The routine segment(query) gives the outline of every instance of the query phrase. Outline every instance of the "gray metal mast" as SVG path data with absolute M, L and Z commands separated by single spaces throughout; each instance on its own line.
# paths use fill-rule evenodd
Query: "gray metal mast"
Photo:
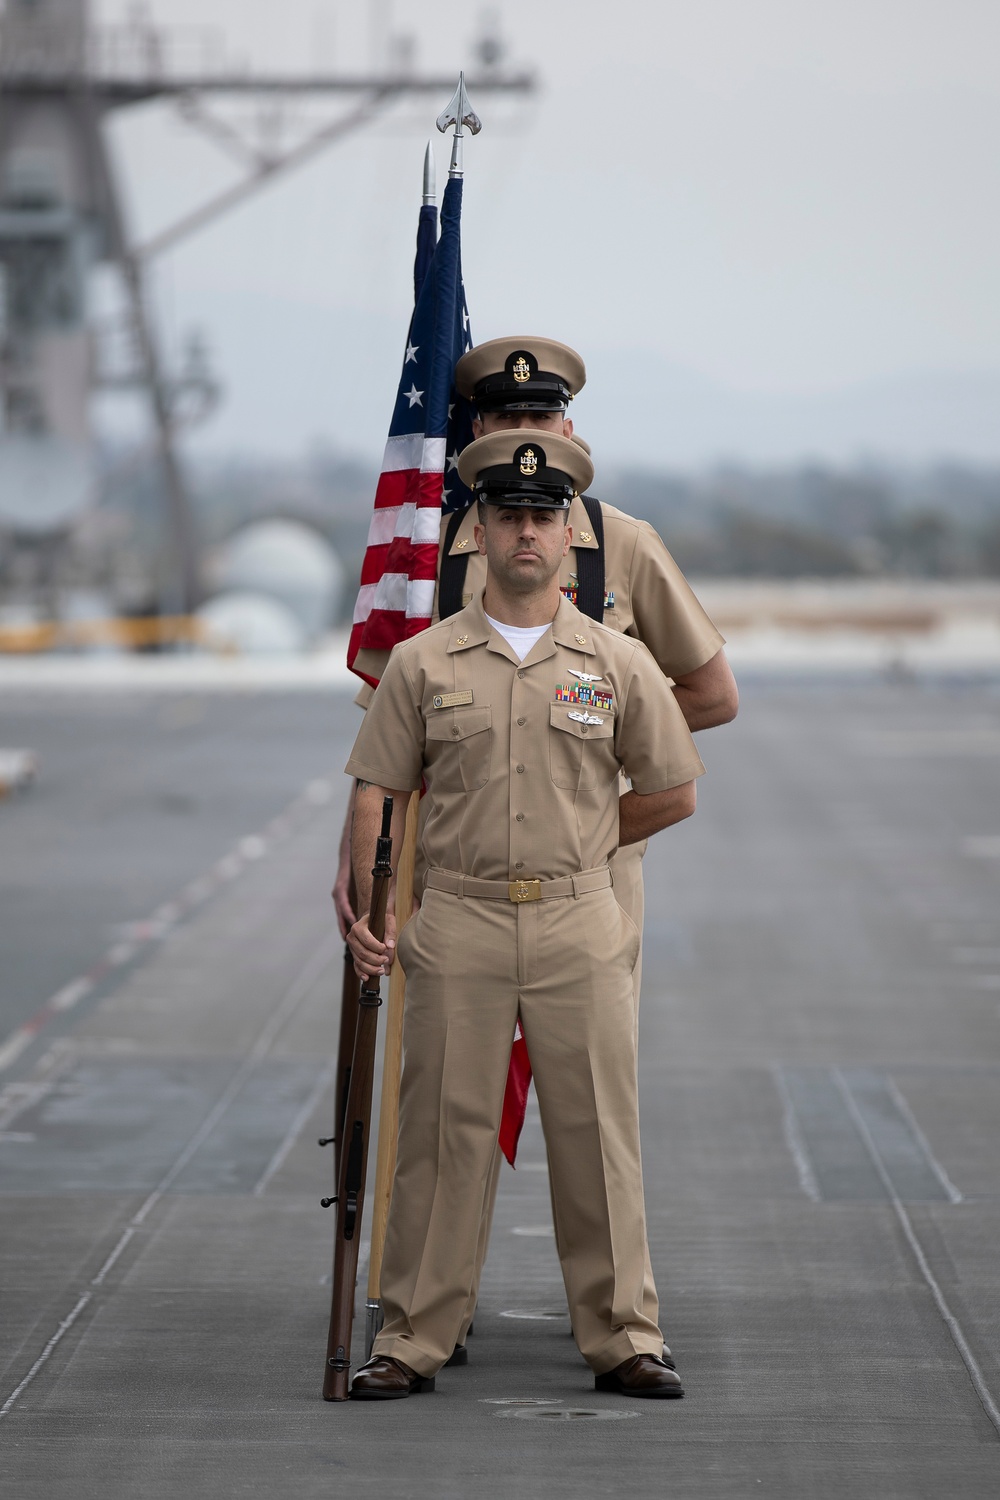
M 193 57 L 168 30 L 155 28 L 140 16 L 127 27 L 92 30 L 88 0 L 8 0 L 0 8 L 0 489 L 22 491 L 12 520 L 0 501 L 0 522 L 31 533 L 55 529 L 81 507 L 87 492 L 91 451 L 90 396 L 102 381 L 94 333 L 88 325 L 85 302 L 88 272 L 103 262 L 118 267 L 127 295 L 132 351 L 132 381 L 148 394 L 169 512 L 176 607 L 187 613 L 200 599 L 197 543 L 176 447 L 178 384 L 165 373 L 145 292 L 144 270 L 151 257 L 208 223 L 265 184 L 363 125 L 402 97 L 441 92 L 450 85 L 439 76 L 418 76 L 401 53 L 391 69 L 366 75 L 319 73 L 296 76 L 242 74 L 222 67 L 207 42 Z M 103 123 L 111 111 L 155 99 L 171 99 L 186 120 L 243 163 L 244 178 L 141 245 L 130 242 L 120 193 L 104 138 Z M 254 140 L 212 109 L 212 97 L 244 94 L 273 112 L 294 96 L 344 94 L 356 101 L 347 112 L 320 124 L 288 148 Z M 481 45 L 483 71 L 474 88 L 527 93 L 534 85 L 530 75 L 503 75 L 492 42 Z

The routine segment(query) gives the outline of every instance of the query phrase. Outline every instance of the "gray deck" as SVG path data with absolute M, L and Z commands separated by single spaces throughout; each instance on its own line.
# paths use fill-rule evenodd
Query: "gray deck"
M 0 1075 L 2 1262 L 0 1481 L 11 1500 L 261 1496 L 593 1496 L 631 1491 L 685 1497 L 995 1497 L 1000 1490 L 1000 692 L 990 686 L 782 685 L 749 683 L 738 724 L 704 737 L 700 813 L 650 847 L 641 1055 L 648 1216 L 666 1333 L 688 1388 L 683 1402 L 645 1403 L 597 1394 L 570 1338 L 553 1244 L 538 1111 L 530 1111 L 517 1174 L 506 1172 L 469 1366 L 439 1375 L 437 1393 L 387 1405 L 326 1405 L 320 1398 L 333 1218 L 318 1206 L 331 1167 L 314 1142 L 328 1127 L 340 957 L 328 895 L 344 789 L 338 774 L 356 718 L 347 695 L 140 701 L 23 694 L 5 702 L 5 738 L 39 751 L 42 778 L 28 797 L 1 805 L 0 1042 L 28 1023 L 38 1032 Z M 82 991 L 61 1010 L 45 1003 L 80 977 Z

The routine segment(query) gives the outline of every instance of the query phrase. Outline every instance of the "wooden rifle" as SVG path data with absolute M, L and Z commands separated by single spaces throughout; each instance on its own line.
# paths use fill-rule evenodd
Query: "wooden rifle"
M 363 980 L 360 988 L 349 1086 L 340 1137 L 339 1166 L 336 1197 L 322 1200 L 323 1206 L 338 1205 L 333 1267 L 333 1289 L 323 1388 L 324 1400 L 339 1401 L 349 1398 L 349 1373 L 360 1236 L 371 1121 L 378 1010 L 381 1003 L 378 976 Z M 391 835 L 392 797 L 383 798 L 381 833 L 377 839 L 368 927 L 377 941 L 383 941 L 391 870 L 392 839 Z

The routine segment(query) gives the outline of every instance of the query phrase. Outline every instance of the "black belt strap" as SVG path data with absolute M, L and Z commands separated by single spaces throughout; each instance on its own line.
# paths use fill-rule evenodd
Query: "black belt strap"
M 580 497 L 589 517 L 593 534 L 598 545 L 594 549 L 577 547 L 575 551 L 578 588 L 577 607 L 582 613 L 602 624 L 604 615 L 605 581 L 604 526 L 600 502 L 594 496 L 586 495 Z
M 438 594 L 438 613 L 441 620 L 451 617 L 463 608 L 463 596 L 469 553 L 450 554 L 450 550 L 467 511 L 454 511 L 449 519 L 445 534 L 443 555 L 441 559 Z

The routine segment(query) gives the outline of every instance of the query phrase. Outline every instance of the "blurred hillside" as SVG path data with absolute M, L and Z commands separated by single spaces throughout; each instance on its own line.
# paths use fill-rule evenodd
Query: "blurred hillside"
M 935 579 L 956 581 L 1000 578 L 1000 467 L 957 463 L 924 467 L 801 465 L 768 468 L 737 464 L 691 473 L 606 468 L 596 489 L 600 497 L 648 520 L 661 534 L 687 574 L 703 578 L 766 579 Z M 312 526 L 329 541 L 343 562 L 347 583 L 341 608 L 349 615 L 367 535 L 379 463 L 317 446 L 299 461 L 240 457 L 190 460 L 187 467 L 204 562 L 209 567 L 223 542 L 250 521 L 285 516 Z M 163 506 L 154 470 L 130 468 L 108 454 L 104 501 L 78 525 L 67 565 L 71 585 L 103 588 L 121 608 L 130 609 L 163 595 Z M 5 569 L 0 549 L 0 580 Z

